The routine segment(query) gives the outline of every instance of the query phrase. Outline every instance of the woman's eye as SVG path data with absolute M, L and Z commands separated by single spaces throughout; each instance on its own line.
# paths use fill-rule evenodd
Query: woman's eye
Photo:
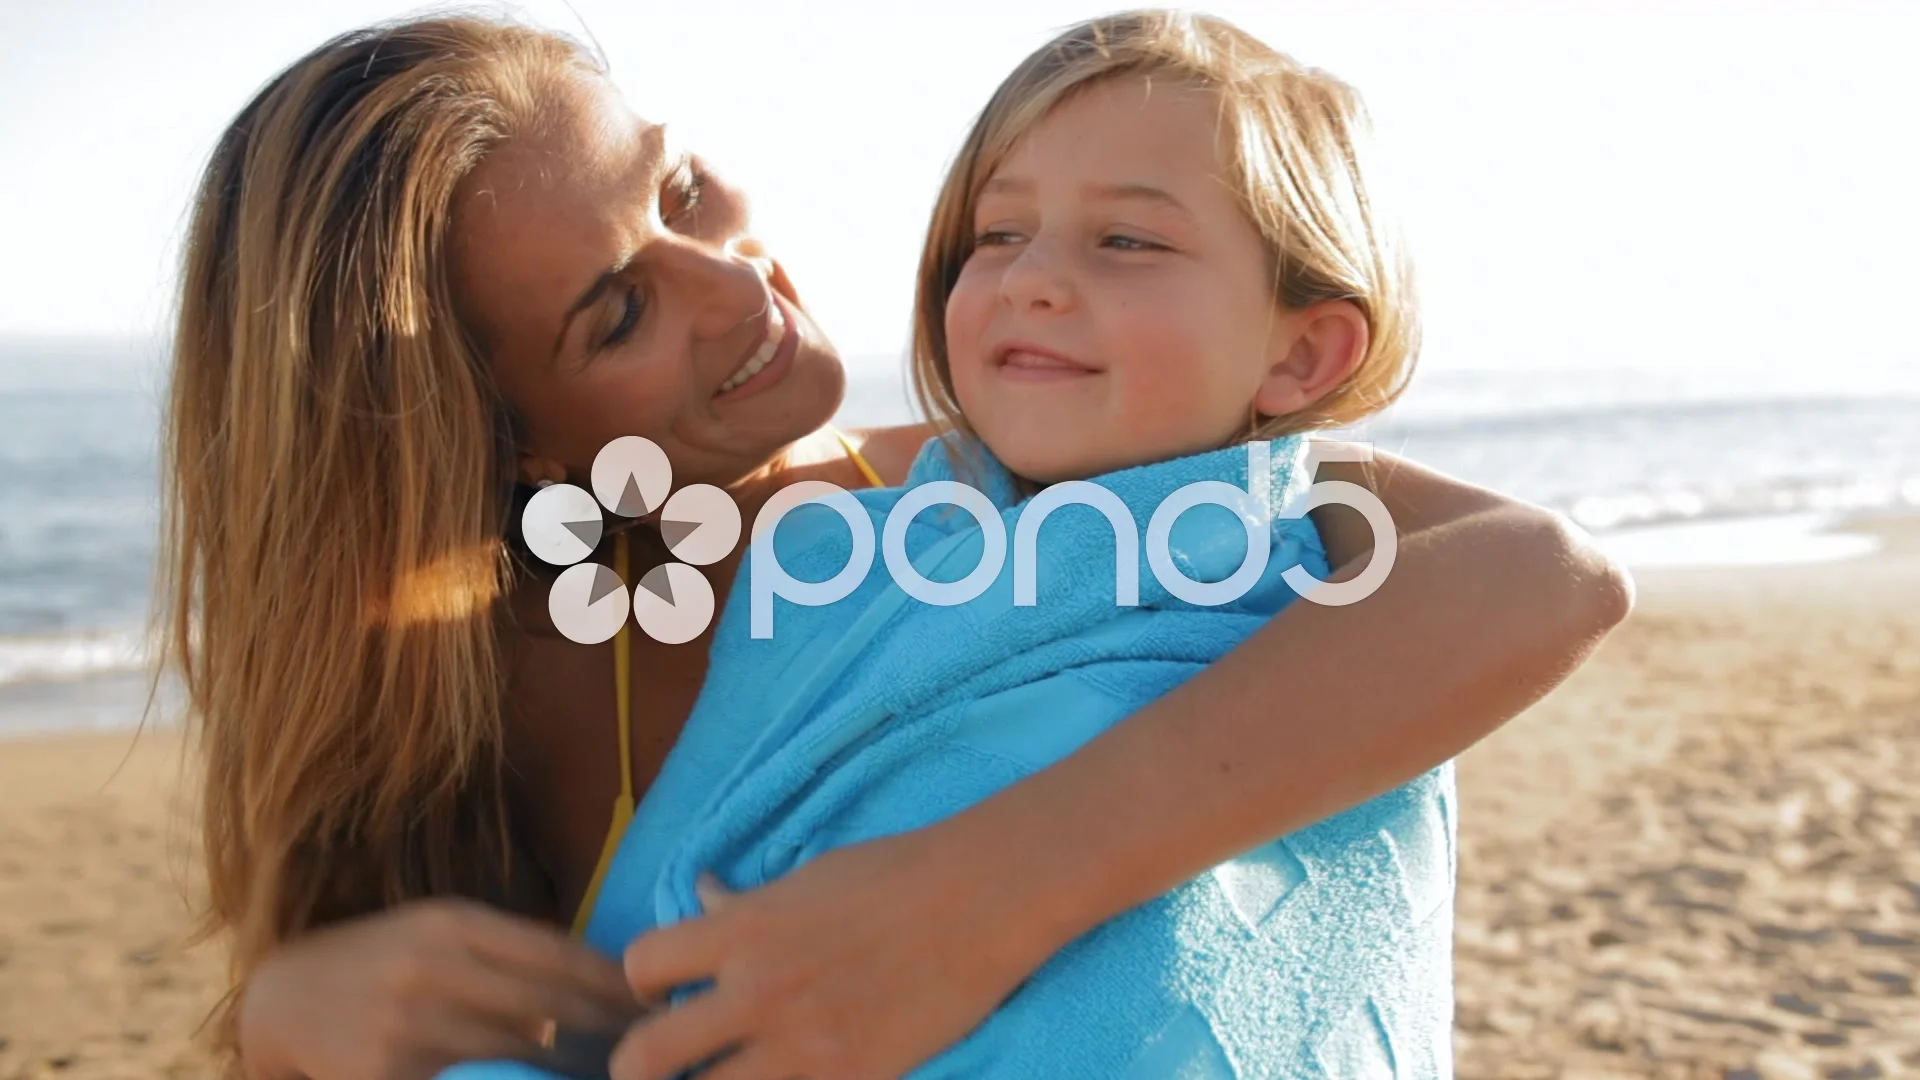
M 1165 245 L 1122 234 L 1111 234 L 1102 240 L 1103 245 L 1126 251 L 1159 251 L 1168 250 Z
M 673 185 L 676 197 L 671 211 L 668 216 L 670 220 L 678 220 L 695 211 L 702 201 L 710 177 L 689 158 L 676 170 Z
M 628 336 L 637 324 L 644 307 L 637 287 L 629 286 L 625 293 L 621 318 L 604 339 L 601 347 L 610 347 L 618 344 Z
M 1006 230 L 986 230 L 975 235 L 974 242 L 975 247 L 998 246 L 1016 242 L 1020 239 L 1019 234 Z

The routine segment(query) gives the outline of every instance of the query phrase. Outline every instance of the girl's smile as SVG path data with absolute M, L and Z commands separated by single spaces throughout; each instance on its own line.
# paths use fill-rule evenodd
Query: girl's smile
M 1076 382 L 1101 373 L 1099 367 L 1070 358 L 1059 352 L 1024 341 L 1013 341 L 1000 344 L 993 351 L 995 372 L 1003 378 L 1016 381 L 1046 383 L 1064 381 Z

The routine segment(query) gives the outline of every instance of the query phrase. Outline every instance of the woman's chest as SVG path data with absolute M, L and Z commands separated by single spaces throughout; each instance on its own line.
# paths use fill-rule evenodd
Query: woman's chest
M 534 861 L 547 876 L 560 914 L 570 917 L 583 899 L 602 855 L 622 785 L 620 732 L 617 717 L 613 642 L 588 647 L 557 637 L 524 640 L 514 658 L 508 695 L 506 743 L 509 791 L 518 830 Z M 691 711 L 705 674 L 706 640 L 668 647 L 636 634 L 630 634 L 631 710 L 627 757 L 636 802 L 648 790 Z

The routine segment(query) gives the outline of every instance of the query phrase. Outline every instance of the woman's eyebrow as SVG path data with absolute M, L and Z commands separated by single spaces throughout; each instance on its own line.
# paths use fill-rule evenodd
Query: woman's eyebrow
M 620 255 L 609 268 L 603 270 L 562 315 L 551 358 L 557 362 L 564 348 L 570 326 L 577 315 L 597 302 L 628 269 L 639 252 L 636 248 L 629 248 Z M 640 190 L 657 190 L 661 176 L 677 165 L 679 159 L 664 152 L 667 138 L 666 124 L 657 124 L 650 127 L 641 135 L 639 152 L 644 158 L 649 179 L 640 186 Z
M 553 358 L 557 361 L 564 347 L 569 329 L 575 317 L 598 301 L 629 267 L 638 251 L 628 251 L 611 267 L 600 274 L 562 316 L 559 332 L 554 345 Z

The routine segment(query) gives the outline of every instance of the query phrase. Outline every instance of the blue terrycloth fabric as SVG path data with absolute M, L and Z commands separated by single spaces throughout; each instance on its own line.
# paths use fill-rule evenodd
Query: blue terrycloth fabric
M 772 638 L 750 637 L 750 567 L 732 593 L 715 639 L 704 693 L 612 862 L 587 939 L 614 956 L 637 934 L 699 914 L 693 880 L 705 868 L 738 890 L 772 881 L 828 850 L 934 823 L 1053 763 L 1231 650 L 1295 596 L 1280 575 L 1295 563 L 1324 578 L 1325 554 L 1308 520 L 1276 516 L 1266 533 L 1270 562 L 1248 593 L 1228 605 L 1200 607 L 1175 598 L 1152 574 L 1145 535 L 1156 506 L 1179 486 L 1211 480 L 1246 487 L 1248 454 L 1239 447 L 1097 477 L 1130 510 L 1138 530 L 1138 607 L 1115 605 L 1115 527 L 1087 506 L 1066 505 L 1048 517 L 1037 542 L 1036 604 L 1016 607 L 1012 556 L 980 597 L 943 608 L 915 601 L 877 564 L 851 596 L 823 608 L 774 601 Z M 1220 1080 L 1248 1077 L 1450 1077 L 1453 785 L 1450 765 L 1350 811 L 1249 852 L 1081 936 L 1040 969 L 973 1033 L 911 1074 L 914 1078 L 981 1077 Z M 1220 581 L 1240 566 L 1249 534 L 1237 515 L 1204 505 L 1182 515 L 1167 538 L 1173 564 L 1193 581 Z M 797 579 L 821 582 L 847 565 L 852 534 L 836 512 L 815 504 L 790 513 L 772 538 L 783 569 Z M 958 580 L 978 565 L 987 534 L 963 511 L 924 510 L 904 533 L 904 553 L 932 581 Z M 888 511 L 919 484 L 956 478 L 948 447 L 936 441 L 920 454 L 906 488 L 858 493 L 878 538 Z M 1271 443 L 1271 506 L 1283 506 L 1307 490 L 1301 439 Z M 988 457 L 965 477 L 987 493 L 1012 539 L 1023 503 L 1006 472 Z M 443 1073 L 459 1080 L 544 1075 L 486 1063 Z

